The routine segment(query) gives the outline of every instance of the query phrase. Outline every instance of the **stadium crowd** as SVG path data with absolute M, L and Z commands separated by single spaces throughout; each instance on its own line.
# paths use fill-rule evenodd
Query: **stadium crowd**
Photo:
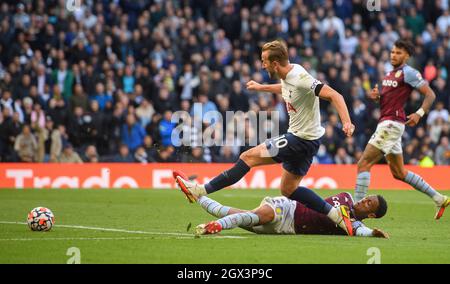
M 366 93 L 392 68 L 389 62 L 390 49 L 397 38 L 409 39 L 414 42 L 417 51 L 409 64 L 419 70 L 438 96 L 431 112 L 422 119 L 417 127 L 406 129 L 404 140 L 405 164 L 450 165 L 450 123 L 449 119 L 450 89 L 450 17 L 448 0 L 424 1 L 381 0 L 380 11 L 370 11 L 363 0 L 159 0 L 81 1 L 81 6 L 75 10 L 66 8 L 66 1 L 47 0 L 21 1 L 0 1 L 0 161 L 49 162 L 235 162 L 240 153 L 250 146 L 176 147 L 172 145 L 171 132 L 177 125 L 171 122 L 172 113 L 181 109 L 194 116 L 193 103 L 202 103 L 203 111 L 216 110 L 222 114 L 228 111 L 278 111 L 281 131 L 287 130 L 288 118 L 281 96 L 251 92 L 245 90 L 245 83 L 251 80 L 267 83 L 271 82 L 261 65 L 260 48 L 264 42 L 277 38 L 284 39 L 288 43 L 290 62 L 302 64 L 311 74 L 340 92 L 344 97 L 356 128 L 354 137 L 345 139 L 337 115 L 327 101 L 321 101 L 322 118 L 326 133 L 314 162 L 326 164 L 348 164 L 357 162 L 376 126 L 379 115 L 378 106 L 366 98 Z M 421 105 L 421 95 L 415 90 L 406 106 L 407 113 L 415 112 Z M 245 141 L 255 133 L 247 128 Z

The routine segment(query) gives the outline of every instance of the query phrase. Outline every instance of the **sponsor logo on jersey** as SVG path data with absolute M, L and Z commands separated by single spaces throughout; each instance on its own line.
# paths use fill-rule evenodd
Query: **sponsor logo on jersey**
M 383 80 L 382 85 L 388 87 L 392 87 L 396 88 L 398 86 L 398 82 L 394 80 Z
M 286 102 L 287 112 L 288 110 L 288 112 L 292 110 L 292 111 L 297 112 L 297 111 L 294 107 L 290 102 Z

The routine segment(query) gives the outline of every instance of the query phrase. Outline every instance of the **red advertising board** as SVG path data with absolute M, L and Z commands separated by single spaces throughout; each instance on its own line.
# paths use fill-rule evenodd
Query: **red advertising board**
M 230 168 L 231 164 L 188 164 L 184 163 L 168 164 L 53 164 L 23 164 L 0 163 L 0 188 L 140 188 L 144 189 L 159 188 L 176 188 L 171 171 L 175 169 L 183 171 L 189 175 L 197 175 L 197 182 L 204 183 L 226 169 Z M 353 189 L 356 176 L 356 165 L 313 165 L 301 184 L 311 188 L 336 189 Z M 263 188 L 279 188 L 280 178 L 282 169 L 280 165 L 271 165 L 254 168 L 240 181 L 232 187 L 237 188 L 248 188 L 252 189 Z M 450 166 L 437 166 L 430 168 L 425 168 L 414 166 L 408 166 L 407 168 L 422 176 L 430 185 L 439 190 L 450 190 Z M 394 179 L 386 165 L 378 165 L 373 168 L 370 188 L 377 189 L 411 189 L 409 185 Z

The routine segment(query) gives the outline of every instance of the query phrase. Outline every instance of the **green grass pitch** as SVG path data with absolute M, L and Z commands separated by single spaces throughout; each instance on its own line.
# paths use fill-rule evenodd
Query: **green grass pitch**
M 237 263 L 261 264 L 286 263 L 367 263 L 372 256 L 369 249 L 374 247 L 379 249 L 381 263 L 450 263 L 450 211 L 439 221 L 434 221 L 434 207 L 430 199 L 420 193 L 413 191 L 371 191 L 370 194 L 382 194 L 387 199 L 389 207 L 387 215 L 383 219 L 366 221 L 367 226 L 383 228 L 392 236 L 390 240 L 339 236 L 306 236 L 256 235 L 240 229 L 223 232 L 218 236 L 194 238 L 191 232 L 186 231 L 187 224 L 191 222 L 193 226 L 214 219 L 195 204 L 189 204 L 179 190 L 70 190 L 66 189 L 52 190 L 45 189 L 33 190 L 1 189 L 0 194 L 2 209 L 0 213 L 0 263 L 66 263 L 73 256 L 68 249 L 74 247 L 79 248 L 81 263 Z M 279 190 L 223 190 L 210 196 L 226 205 L 249 209 L 256 207 L 264 196 L 278 196 Z M 55 213 L 56 224 L 50 232 L 31 232 L 25 224 L 27 213 L 36 206 L 48 207 Z M 333 195 L 339 191 L 317 190 L 321 196 Z

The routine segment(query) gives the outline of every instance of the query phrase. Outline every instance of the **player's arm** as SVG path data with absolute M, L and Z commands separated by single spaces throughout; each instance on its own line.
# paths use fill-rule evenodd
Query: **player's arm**
M 416 89 L 425 97 L 423 102 L 421 108 L 414 113 L 411 114 L 407 116 L 408 120 L 405 125 L 412 126 L 416 126 L 419 121 L 423 115 L 429 111 L 436 97 L 435 93 L 434 92 L 427 83 L 426 83 Z
M 379 102 L 380 98 L 380 92 L 379 94 L 378 84 L 375 85 L 375 86 L 367 95 L 368 98 L 376 102 Z
M 419 91 L 425 98 L 423 102 L 421 107 L 414 113 L 407 116 L 407 120 L 406 125 L 411 126 L 416 126 L 420 119 L 425 113 L 429 111 L 434 101 L 436 96 L 434 92 L 430 87 L 428 83 L 424 80 L 420 72 L 408 66 L 404 70 L 404 78 L 405 82 L 411 86 Z
M 260 84 L 252 80 L 248 82 L 247 82 L 246 86 L 248 90 L 253 91 L 265 92 L 272 93 L 281 94 L 282 90 L 281 85 L 281 83 L 277 84 Z
M 358 221 L 354 221 L 352 225 L 356 236 L 365 237 L 371 237 L 384 238 L 389 239 L 389 235 L 383 231 L 377 228 L 371 229 L 365 226 L 362 222 Z
M 343 126 L 343 130 L 347 137 L 349 137 L 353 134 L 355 127 L 352 123 L 350 117 L 346 104 L 342 95 L 327 85 L 320 84 L 315 88 L 316 96 L 317 94 L 320 98 L 331 102 L 336 109 L 342 122 Z

